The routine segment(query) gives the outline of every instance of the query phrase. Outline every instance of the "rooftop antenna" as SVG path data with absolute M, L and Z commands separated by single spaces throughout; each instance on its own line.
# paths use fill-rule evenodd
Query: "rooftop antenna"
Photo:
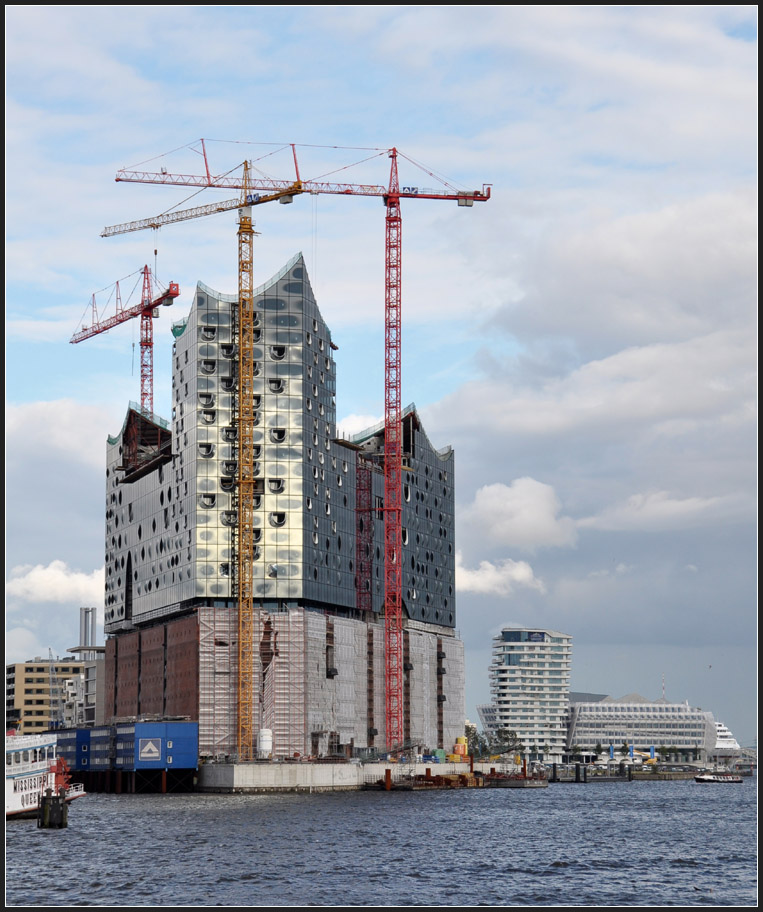
M 662 699 L 665 700 L 665 676 L 663 672 L 662 677 Z

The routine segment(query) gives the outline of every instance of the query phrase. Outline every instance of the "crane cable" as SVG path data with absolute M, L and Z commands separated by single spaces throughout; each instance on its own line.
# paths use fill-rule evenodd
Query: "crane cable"
M 311 268 L 311 272 L 315 286 L 316 294 L 319 285 L 318 278 L 318 194 L 312 194 L 312 210 L 311 233 L 311 257 L 312 261 Z

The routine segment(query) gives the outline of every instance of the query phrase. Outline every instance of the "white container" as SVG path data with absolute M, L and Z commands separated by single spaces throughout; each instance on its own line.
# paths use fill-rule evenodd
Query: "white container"
M 271 729 L 259 729 L 257 736 L 257 758 L 261 760 L 267 760 L 272 758 L 273 742 L 273 734 Z

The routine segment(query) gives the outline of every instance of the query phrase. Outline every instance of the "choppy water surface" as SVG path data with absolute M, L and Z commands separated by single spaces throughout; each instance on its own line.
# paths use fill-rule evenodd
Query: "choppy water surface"
M 90 795 L 71 806 L 67 830 L 38 830 L 35 821 L 14 821 L 6 827 L 6 904 L 11 905 L 212 906 L 387 905 L 488 906 L 577 905 L 756 905 L 756 778 L 740 785 L 701 786 L 691 781 L 575 785 L 557 784 L 542 790 L 471 790 L 427 793 L 365 792 L 273 796 L 135 795 Z

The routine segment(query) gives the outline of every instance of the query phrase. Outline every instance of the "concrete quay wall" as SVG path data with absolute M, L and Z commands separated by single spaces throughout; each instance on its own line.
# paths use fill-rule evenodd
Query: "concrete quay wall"
M 469 763 L 419 764 L 369 763 L 364 764 L 346 763 L 286 763 L 254 762 L 240 764 L 224 763 L 209 763 L 201 765 L 198 770 L 195 790 L 199 792 L 226 793 L 292 792 L 312 792 L 360 789 L 368 782 L 384 778 L 387 769 L 391 770 L 393 782 L 417 775 L 424 775 L 429 768 L 432 775 L 469 773 Z M 490 771 L 490 764 L 475 764 L 475 770 Z

